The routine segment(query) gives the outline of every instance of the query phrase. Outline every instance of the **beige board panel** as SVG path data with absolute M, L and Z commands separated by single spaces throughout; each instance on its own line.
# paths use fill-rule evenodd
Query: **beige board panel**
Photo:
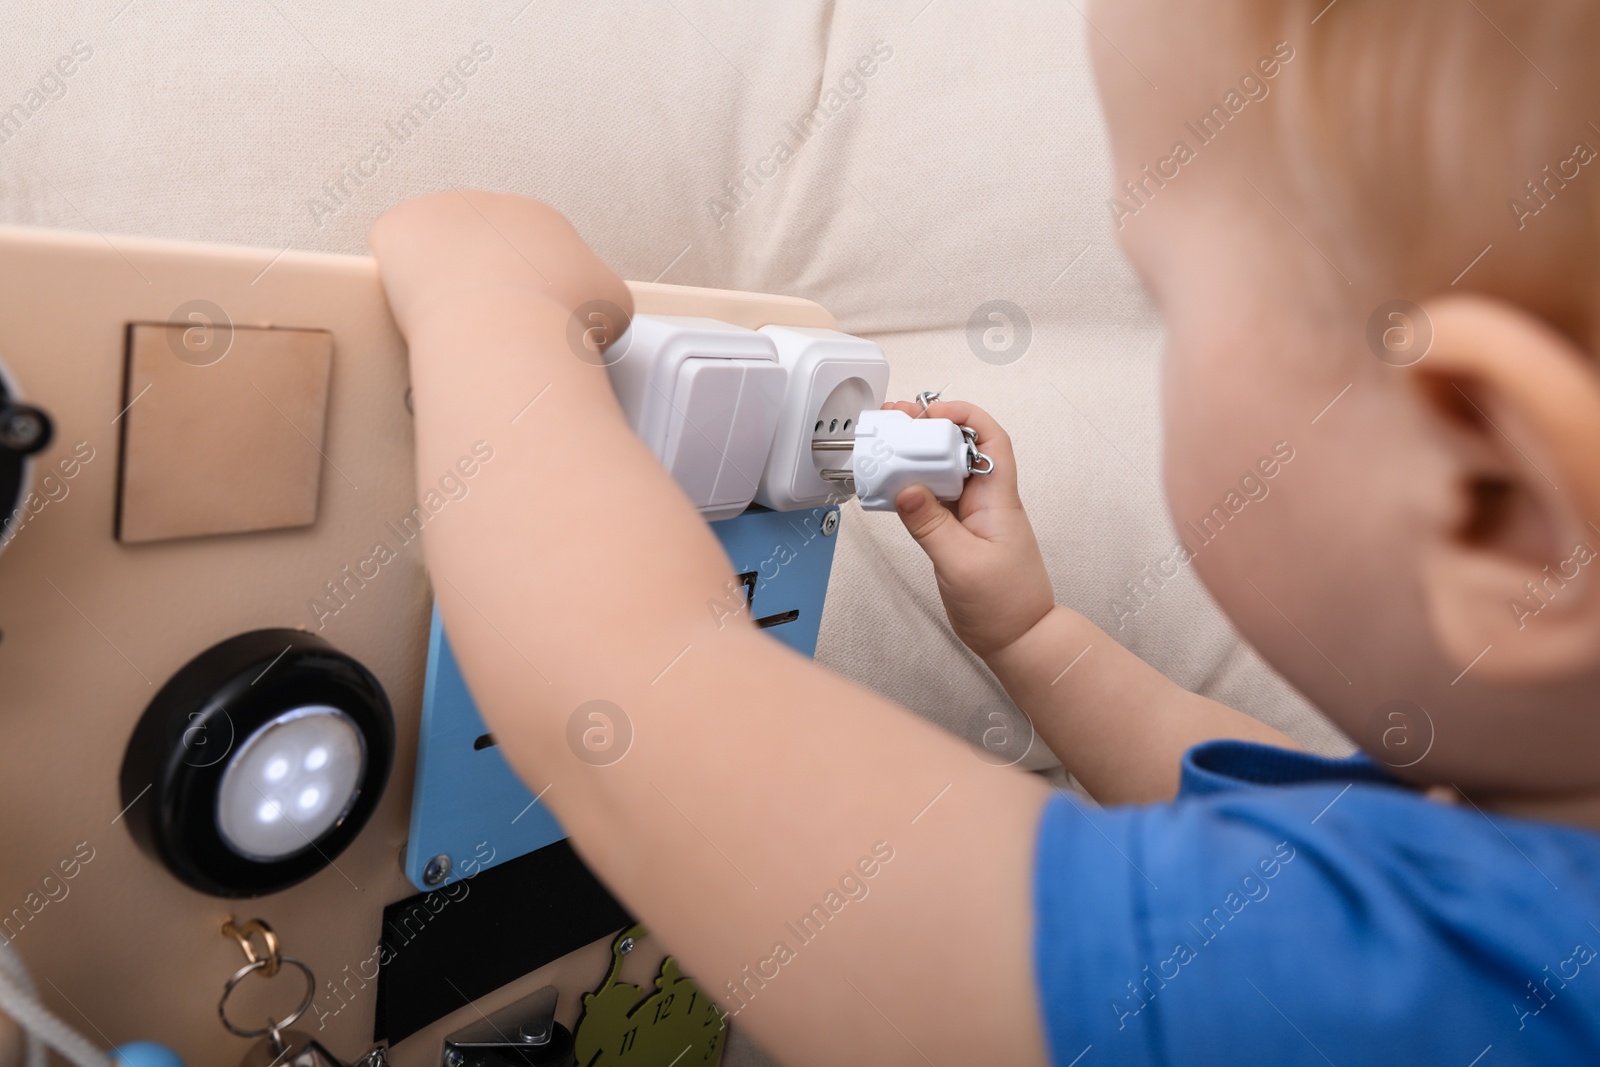
M 820 304 L 801 298 L 652 283 L 628 282 L 637 314 L 698 316 L 715 319 L 750 329 L 773 325 L 838 329 L 837 321 Z
M 136 847 L 119 818 L 118 772 L 132 727 L 160 685 L 193 656 L 228 636 L 263 627 L 314 628 L 307 604 L 342 567 L 365 556 L 387 523 L 417 506 L 404 345 L 390 318 L 373 261 L 367 258 L 0 227 L 0 357 L 25 397 L 52 415 L 57 437 L 34 465 L 35 482 L 53 470 L 53 490 L 0 556 L 0 855 L 0 932 L 35 972 L 47 1003 L 90 1033 L 113 1042 L 152 1038 L 171 1045 L 191 1064 L 237 1063 L 248 1047 L 219 1026 L 215 1008 L 223 981 L 242 961 L 237 947 L 218 932 L 228 916 L 264 918 L 325 983 L 372 956 L 385 904 L 414 894 L 398 860 L 407 832 L 431 597 L 418 543 L 412 543 L 327 624 L 321 635 L 372 670 L 385 687 L 397 719 L 395 771 L 371 823 L 335 864 L 287 891 L 250 901 L 224 901 L 188 889 Z M 177 308 L 194 299 L 214 302 L 238 328 L 325 330 L 334 340 L 323 443 L 327 458 L 315 521 L 301 528 L 123 545 L 114 536 L 126 338 L 129 324 L 171 322 Z M 833 327 L 832 317 L 808 301 L 641 283 L 633 286 L 639 312 L 720 317 L 752 328 L 769 323 Z M 609 950 L 598 942 L 515 985 L 525 991 L 552 980 L 562 989 L 562 1019 L 572 1020 L 580 992 L 602 981 Z M 375 986 L 368 984 L 316 1033 L 335 1054 L 352 1059 L 370 1046 Z M 448 1020 L 398 1045 L 390 1061 L 398 1067 L 438 1063 L 438 1037 L 462 1022 Z M 69 881 L 60 873 L 82 842 L 94 855 Z M 478 1002 L 487 1012 L 514 998 L 509 987 Z M 297 991 L 288 975 L 274 993 L 290 1000 Z M 464 1005 L 456 1020 L 476 1018 L 476 1007 Z
M 117 537 L 125 544 L 311 525 L 315 518 L 323 458 L 324 430 L 333 335 L 319 330 L 237 328 L 224 323 L 199 325 L 135 324 L 129 327 Z

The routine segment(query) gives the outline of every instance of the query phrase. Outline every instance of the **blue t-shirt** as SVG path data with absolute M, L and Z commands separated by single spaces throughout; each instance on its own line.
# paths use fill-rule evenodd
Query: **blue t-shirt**
M 1600 1064 L 1600 834 L 1429 801 L 1362 755 L 1340 761 L 1237 741 L 1199 744 L 1186 754 L 1176 803 L 1097 810 L 1061 793 L 1046 806 L 1039 825 L 1035 869 L 1035 967 L 1052 1060 L 1056 1065 L 1283 1065 L 1500 1067 L 1510 1064 Z

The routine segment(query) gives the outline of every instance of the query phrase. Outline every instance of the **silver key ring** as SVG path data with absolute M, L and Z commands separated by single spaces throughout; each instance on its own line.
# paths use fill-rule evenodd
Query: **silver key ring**
M 297 1009 L 285 1018 L 274 1023 L 270 1021 L 265 1028 L 254 1030 L 241 1029 L 233 1024 L 226 1015 L 226 1006 L 233 991 L 248 975 L 268 967 L 270 961 L 264 958 L 247 963 L 236 971 L 226 982 L 218 1007 L 219 1018 L 226 1029 L 237 1036 L 250 1039 L 276 1035 L 300 1019 L 310 1007 L 315 997 L 315 977 L 309 966 L 299 959 L 285 955 L 278 958 L 280 963 L 294 966 L 300 970 L 306 979 L 306 994 Z

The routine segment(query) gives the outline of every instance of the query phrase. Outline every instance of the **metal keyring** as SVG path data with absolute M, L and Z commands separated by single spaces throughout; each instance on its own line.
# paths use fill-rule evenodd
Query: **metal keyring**
M 249 1039 L 259 1038 L 280 1032 L 298 1020 L 311 1006 L 316 992 L 314 975 L 309 966 L 299 959 L 288 956 L 280 956 L 279 962 L 297 967 L 306 978 L 307 988 L 305 996 L 297 1009 L 287 1017 L 258 1030 L 247 1030 L 236 1027 L 226 1016 L 226 1005 L 233 990 L 248 975 L 268 967 L 269 960 L 259 959 L 244 965 L 227 980 L 218 1007 L 219 1018 L 226 1029 L 237 1036 Z

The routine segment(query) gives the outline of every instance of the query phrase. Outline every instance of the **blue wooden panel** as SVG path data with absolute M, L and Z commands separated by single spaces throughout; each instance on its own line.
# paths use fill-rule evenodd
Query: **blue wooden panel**
M 434 889 L 562 839 L 566 834 L 549 810 L 528 791 L 506 762 L 498 746 L 474 747 L 489 732 L 472 701 L 435 609 L 432 620 L 422 708 L 412 812 L 405 863 L 406 875 L 420 889 Z M 711 524 L 741 579 L 751 613 L 768 634 L 808 656 L 814 654 L 836 541 L 837 508 L 818 508 L 810 511 L 781 513 L 754 509 L 734 518 Z M 422 877 L 429 861 L 440 854 L 451 858 L 448 878 L 430 885 Z

